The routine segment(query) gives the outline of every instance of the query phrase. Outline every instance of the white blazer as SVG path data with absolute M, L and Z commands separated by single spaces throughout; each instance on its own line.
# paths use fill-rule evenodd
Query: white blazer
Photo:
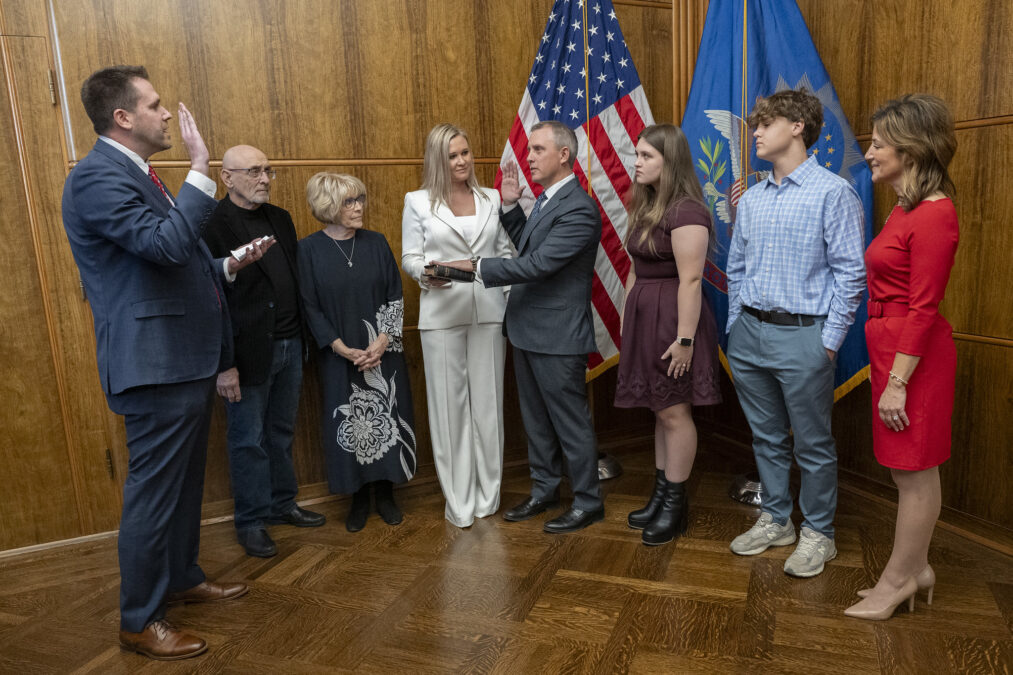
M 487 200 L 476 194 L 476 225 L 468 240 L 458 228 L 455 217 L 447 205 L 441 204 L 434 210 L 430 207 L 429 193 L 423 189 L 406 193 L 402 224 L 402 267 L 407 274 L 417 281 L 422 289 L 420 300 L 419 329 L 442 329 L 471 324 L 474 319 L 479 323 L 499 323 L 503 320 L 509 288 L 486 288 L 479 282 L 469 284 L 454 282 L 443 288 L 429 288 L 423 281 L 423 268 L 431 261 L 449 261 L 482 257 L 513 257 L 514 250 L 509 238 L 499 221 L 501 198 L 496 189 L 480 188 Z

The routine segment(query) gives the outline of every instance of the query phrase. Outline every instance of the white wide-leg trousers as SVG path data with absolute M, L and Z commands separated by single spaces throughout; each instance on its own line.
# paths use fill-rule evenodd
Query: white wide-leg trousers
M 446 500 L 445 518 L 458 527 L 469 527 L 475 519 L 493 514 L 498 510 L 502 475 L 504 434 L 503 409 L 503 375 L 506 345 L 501 323 L 472 324 L 468 326 L 420 331 L 427 391 L 430 432 L 437 474 Z

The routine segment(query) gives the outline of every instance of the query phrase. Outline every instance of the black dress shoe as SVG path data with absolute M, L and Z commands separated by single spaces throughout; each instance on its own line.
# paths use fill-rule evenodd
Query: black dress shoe
M 261 528 L 248 530 L 240 531 L 236 532 L 238 540 L 245 550 L 247 555 L 257 557 L 268 558 L 277 555 L 277 547 L 264 528 Z
M 273 516 L 267 519 L 265 523 L 274 525 L 279 524 L 286 524 L 298 527 L 317 527 L 321 526 L 326 522 L 326 518 L 321 514 L 303 509 L 297 505 L 293 505 L 291 509 L 284 513 Z
M 567 533 L 580 530 L 596 522 L 604 520 L 604 506 L 592 511 L 585 511 L 572 507 L 560 516 L 546 522 L 543 528 L 544 531 L 550 533 Z
M 543 501 L 530 496 L 525 501 L 504 513 L 503 517 L 505 521 L 516 522 L 525 521 L 551 508 L 558 506 L 558 498 L 554 497 L 548 500 Z

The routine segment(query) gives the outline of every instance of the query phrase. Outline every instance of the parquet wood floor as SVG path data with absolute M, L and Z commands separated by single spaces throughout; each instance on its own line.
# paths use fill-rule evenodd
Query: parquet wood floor
M 692 484 L 690 528 L 675 544 L 647 548 L 625 524 L 626 512 L 640 506 L 653 480 L 652 452 L 643 448 L 620 453 L 626 475 L 607 484 L 606 521 L 577 534 L 552 536 L 540 531 L 544 518 L 514 525 L 494 516 L 461 531 L 443 520 L 443 501 L 437 485 L 400 492 L 407 518 L 399 527 L 387 527 L 374 514 L 363 531 L 352 535 L 343 528 L 344 500 L 316 505 L 330 520 L 322 529 L 272 528 L 280 554 L 269 560 L 248 558 L 236 543 L 231 522 L 206 526 L 202 533 L 202 563 L 211 578 L 249 581 L 252 592 L 234 602 L 169 608 L 168 619 L 208 639 L 210 650 L 200 658 L 161 664 L 118 649 L 118 581 L 115 539 L 76 545 L 0 560 L 0 672 L 21 673 L 485 673 L 1008 673 L 1013 666 L 1013 559 L 938 529 L 930 557 L 939 579 L 931 608 L 920 595 L 913 614 L 902 607 L 889 622 L 863 622 L 841 614 L 886 561 L 892 536 L 893 511 L 842 490 L 837 521 L 839 557 L 818 577 L 803 581 L 786 576 L 781 568 L 791 546 L 743 559 L 728 552 L 728 541 L 753 523 L 758 511 L 727 499 L 728 483 L 743 461 L 713 437 L 704 436 Z M 526 466 L 508 471 L 501 501 L 509 507 L 528 492 Z

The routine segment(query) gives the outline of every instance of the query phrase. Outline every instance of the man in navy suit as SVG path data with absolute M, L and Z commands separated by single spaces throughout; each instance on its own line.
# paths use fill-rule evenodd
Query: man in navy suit
M 547 120 L 531 127 L 527 160 L 532 179 L 544 189 L 527 219 L 516 203 L 521 194 L 516 165 L 505 165 L 501 187 L 503 206 L 501 220 L 517 249 L 517 257 L 438 263 L 477 273 L 477 277 L 486 287 L 512 285 L 504 319 L 504 331 L 512 345 L 521 411 L 528 442 L 529 465 L 532 481 L 531 494 L 525 501 L 503 514 L 507 521 L 525 521 L 557 505 L 564 456 L 574 497 L 571 508 L 543 525 L 547 533 L 564 533 L 579 530 L 605 518 L 597 470 L 597 448 L 586 396 L 585 374 L 587 355 L 596 350 L 590 300 L 595 259 L 603 226 L 597 205 L 580 186 L 572 171 L 578 145 L 574 132 L 562 123 Z
M 71 171 L 65 183 L 62 205 L 64 226 L 91 305 L 101 383 L 111 410 L 124 416 L 129 457 L 118 543 L 121 578 L 121 646 L 156 659 L 179 659 L 200 654 L 208 648 L 204 640 L 176 629 L 164 619 L 167 603 L 233 599 L 247 592 L 246 584 L 216 584 L 208 581 L 197 562 L 201 503 L 212 398 L 216 374 L 231 364 L 231 333 L 223 286 L 240 268 L 261 257 L 268 246 L 257 242 L 242 263 L 234 258 L 214 260 L 199 236 L 214 206 L 215 182 L 209 178 L 209 153 L 187 108 L 179 104 L 180 134 L 191 161 L 191 169 L 178 195 L 172 196 L 146 162 L 151 155 L 171 147 L 168 123 L 172 115 L 164 108 L 143 67 L 115 66 L 94 72 L 81 87 L 82 101 L 99 139 L 90 153 Z

